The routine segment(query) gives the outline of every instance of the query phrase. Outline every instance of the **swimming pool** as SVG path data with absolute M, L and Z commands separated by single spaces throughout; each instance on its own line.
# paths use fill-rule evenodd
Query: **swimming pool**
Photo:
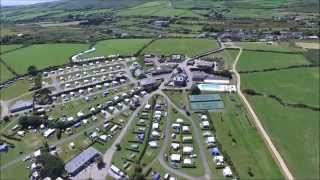
M 212 83 L 208 84 L 198 84 L 198 88 L 202 91 L 208 91 L 225 92 L 235 92 L 236 90 L 235 86 L 233 85 L 227 85 L 217 84 Z

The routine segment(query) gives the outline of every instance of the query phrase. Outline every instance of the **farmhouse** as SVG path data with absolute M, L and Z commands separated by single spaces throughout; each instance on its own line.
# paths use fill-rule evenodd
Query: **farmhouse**
M 94 148 L 93 147 L 89 147 L 89 148 L 80 153 L 79 155 L 74 158 L 65 165 L 65 169 L 67 172 L 68 173 L 73 176 L 75 175 L 84 168 L 85 168 L 85 166 L 92 162 L 95 157 L 99 156 L 99 152 Z

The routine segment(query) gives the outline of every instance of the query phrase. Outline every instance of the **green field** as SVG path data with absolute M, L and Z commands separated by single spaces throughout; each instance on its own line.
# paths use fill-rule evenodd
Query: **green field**
M 216 53 L 206 56 L 209 58 L 213 58 L 214 57 L 219 58 L 223 58 L 225 65 L 225 69 L 232 69 L 233 64 L 239 52 L 239 50 L 232 49 L 229 49 Z
M 20 96 L 29 92 L 29 88 L 31 87 L 31 83 L 27 80 L 19 80 L 17 81 L 8 87 L 3 89 L 2 88 L 0 92 L 1 100 L 7 100 Z
M 234 44 L 238 46 L 239 46 L 246 50 L 258 50 L 269 51 L 286 52 L 301 52 L 302 50 L 301 48 L 295 47 L 289 43 L 285 42 L 281 42 L 279 43 L 275 42 L 271 45 L 267 45 L 266 42 L 238 42 Z
M 221 144 L 224 151 L 230 156 L 233 163 L 241 179 L 262 179 L 266 177 L 269 179 L 281 179 L 282 177 L 279 169 L 271 156 L 271 155 L 257 131 L 255 127 L 252 125 L 251 121 L 247 116 L 244 107 L 239 99 L 237 95 L 224 95 L 222 96 L 225 106 L 225 112 L 219 113 L 215 112 L 211 112 L 210 115 L 213 121 L 214 126 L 216 130 L 216 135 L 218 140 Z M 250 177 L 248 174 L 248 170 L 250 167 L 254 176 Z
M 170 4 L 170 1 L 164 0 L 160 1 L 158 1 L 148 2 L 131 8 L 120 10 L 120 11 L 116 13 L 116 15 L 121 16 L 153 16 L 168 17 L 172 17 L 176 16 L 181 17 L 197 17 L 201 18 L 201 16 L 189 10 L 183 9 L 177 9 L 173 8 Z
M 159 54 L 163 55 L 180 54 L 184 54 L 188 56 L 192 56 L 212 50 L 218 48 L 218 44 L 215 40 L 207 39 L 194 39 L 196 38 L 180 39 L 171 38 L 169 39 L 161 39 L 157 40 L 147 47 L 143 52 L 145 54 Z
M 294 65 L 299 65 L 310 64 L 310 62 L 306 60 L 304 56 L 301 54 L 276 53 L 272 52 L 268 52 L 248 51 L 244 51 L 241 56 L 238 64 L 237 67 L 238 70 L 243 71 L 259 70 L 271 68 L 279 68 L 286 67 Z
M 27 68 L 31 65 L 35 65 L 38 69 L 42 69 L 47 67 L 65 64 L 69 62 L 69 58 L 73 55 L 79 52 L 88 48 L 88 45 L 84 44 L 37 44 L 39 45 L 34 45 L 5 54 L 1 57 L 5 62 L 19 74 L 24 74 L 27 72 Z
M 264 93 L 268 95 L 275 95 L 279 97 L 288 103 L 299 103 L 306 104 L 319 107 L 319 81 L 319 68 L 316 67 L 312 68 L 302 68 L 286 70 L 274 71 L 260 73 L 246 74 L 241 74 L 243 88 L 252 89 L 260 93 Z
M 0 54 L 5 53 L 5 52 L 13 50 L 18 48 L 22 46 L 21 44 L 15 44 L 13 45 L 0 45 Z
M 109 40 L 106 40 L 98 42 L 94 47 L 96 48 L 96 51 L 84 55 L 85 57 L 102 56 L 114 55 L 118 54 L 123 55 L 133 55 L 145 45 L 149 43 L 152 39 L 113 39 Z
M 316 179 L 319 175 L 319 111 L 315 111 L 305 108 L 285 106 L 267 96 L 248 96 L 249 100 L 263 124 L 265 128 L 269 133 L 273 141 L 286 161 L 294 176 L 298 179 Z M 241 74 L 242 82 L 242 89 L 252 89 L 260 93 L 268 95 L 274 95 L 280 98 L 286 103 L 296 104 L 299 103 L 308 105 L 319 108 L 319 67 L 313 68 L 300 68 L 245 74 Z M 309 63 L 302 55 L 274 53 L 248 52 L 245 51 L 243 56 L 241 56 L 239 64 L 240 70 L 253 70 L 265 68 L 276 68 Z M 259 63 L 253 63 L 254 60 Z
M 1 77 L 0 78 L 0 82 L 3 82 L 12 78 L 15 76 L 12 72 L 7 69 L 7 67 L 5 67 L 1 62 L 0 65 L 0 73 Z
M 320 113 L 315 111 L 307 110 L 303 109 L 286 107 L 282 106 L 277 102 L 269 98 L 255 96 L 249 98 L 256 112 L 266 129 L 270 133 L 272 141 L 274 142 L 287 163 L 293 174 L 297 179 L 317 179 L 319 175 L 319 119 Z

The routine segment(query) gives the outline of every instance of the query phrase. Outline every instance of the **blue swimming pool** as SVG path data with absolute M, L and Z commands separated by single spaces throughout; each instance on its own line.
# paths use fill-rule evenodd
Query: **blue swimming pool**
M 198 84 L 198 88 L 202 91 L 225 91 L 225 85 L 215 84 Z

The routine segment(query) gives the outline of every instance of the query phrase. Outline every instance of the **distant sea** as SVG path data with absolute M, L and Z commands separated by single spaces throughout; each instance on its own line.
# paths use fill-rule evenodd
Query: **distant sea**
M 35 4 L 48 2 L 57 1 L 59 0 L 0 0 L 0 3 L 1 7 L 12 6 L 30 5 Z

